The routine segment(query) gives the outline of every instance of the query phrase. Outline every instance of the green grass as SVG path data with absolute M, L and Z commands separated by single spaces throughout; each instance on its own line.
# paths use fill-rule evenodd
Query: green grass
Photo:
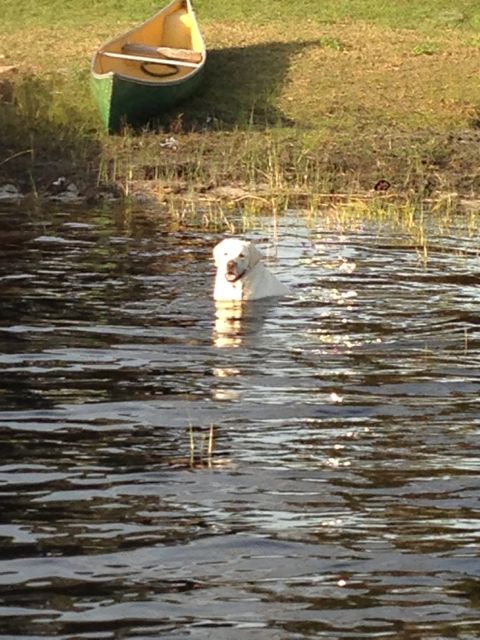
M 196 0 L 195 7 L 198 14 L 205 23 L 224 21 L 270 22 L 274 20 L 309 19 L 319 23 L 336 23 L 344 21 L 366 21 L 382 26 L 430 31 L 445 27 L 480 30 L 480 8 L 476 0 L 399 0 L 395 2 L 385 2 L 381 0 L 301 0 L 297 2 L 290 0 L 243 0 L 239 2 L 227 2 L 223 0 Z M 31 23 L 39 27 L 47 27 L 54 23 L 72 26 L 90 23 L 91 18 L 105 20 L 105 16 L 114 21 L 131 21 L 142 20 L 160 7 L 161 3 L 148 0 L 127 0 L 120 2 L 116 0 L 69 1 L 55 0 L 24 0 L 20 2 L 5 0 L 2 9 L 2 19 L 6 24 Z
M 452 190 L 471 197 L 480 191 L 478 152 L 480 137 L 480 6 L 476 0 L 400 0 L 388 4 L 381 0 L 241 0 L 196 0 L 195 7 L 208 44 L 209 58 L 202 90 L 190 101 L 166 116 L 156 130 L 108 136 L 102 131 L 89 91 L 89 59 L 98 44 L 150 16 L 162 6 L 149 0 L 63 0 L 4 0 L 2 7 L 1 63 L 19 65 L 17 74 L 0 77 L 0 181 L 15 181 L 24 189 L 42 191 L 51 180 L 65 174 L 87 189 L 102 183 L 120 182 L 127 191 L 133 183 L 147 182 L 159 195 L 170 190 L 184 194 L 213 193 L 218 185 L 241 185 L 264 199 L 267 192 L 280 194 L 282 203 L 317 199 L 327 192 L 367 192 L 379 178 L 387 178 L 401 197 L 420 199 Z M 180 150 L 173 152 L 159 147 L 174 123 Z

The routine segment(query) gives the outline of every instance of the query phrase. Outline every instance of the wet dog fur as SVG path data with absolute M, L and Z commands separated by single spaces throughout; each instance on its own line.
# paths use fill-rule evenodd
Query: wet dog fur
M 256 300 L 271 297 L 288 295 L 289 289 L 274 276 L 262 262 L 262 254 L 252 242 L 234 238 L 227 238 L 216 245 L 213 252 L 216 269 L 214 292 L 214 300 L 221 301 Z

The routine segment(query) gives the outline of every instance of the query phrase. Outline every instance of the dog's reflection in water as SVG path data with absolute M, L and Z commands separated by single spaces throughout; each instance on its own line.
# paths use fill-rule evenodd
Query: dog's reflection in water
M 265 337 L 264 324 L 268 313 L 273 303 L 263 300 L 262 301 L 234 302 L 216 302 L 215 325 L 213 331 L 213 342 L 216 347 L 222 349 L 252 349 L 264 344 Z M 218 379 L 217 384 L 212 385 L 212 395 L 215 400 L 223 400 L 235 401 L 240 398 L 241 390 L 241 384 L 236 384 L 235 379 L 241 376 L 241 366 L 236 366 L 236 362 L 227 355 L 228 365 L 223 362 L 214 368 L 214 375 Z
M 270 301 L 262 300 L 264 301 L 216 301 L 215 318 L 215 323 L 213 335 L 214 345 L 220 348 L 229 347 L 239 347 L 247 343 L 250 346 L 258 341 L 268 312 L 273 303 Z
M 242 343 L 243 338 L 242 331 L 242 322 L 245 305 L 241 302 L 217 302 L 215 312 L 214 343 L 217 347 L 239 347 Z

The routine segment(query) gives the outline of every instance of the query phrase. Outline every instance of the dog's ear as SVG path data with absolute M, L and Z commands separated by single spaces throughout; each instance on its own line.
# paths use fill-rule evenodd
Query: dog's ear
M 261 252 L 257 249 L 253 242 L 249 242 L 248 246 L 249 258 L 249 268 L 253 268 L 257 263 L 259 263 L 263 256 Z

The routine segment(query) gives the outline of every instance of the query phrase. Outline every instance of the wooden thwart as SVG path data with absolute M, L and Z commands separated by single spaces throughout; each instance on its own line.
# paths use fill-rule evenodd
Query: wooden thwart
M 195 63 L 200 63 L 202 60 L 202 53 L 193 50 L 167 47 L 162 46 L 158 47 L 136 43 L 126 43 L 122 48 L 122 52 L 128 54 L 134 54 L 154 56 L 160 56 L 167 59 Z
M 181 60 L 154 57 L 150 56 L 134 55 L 104 51 L 99 51 L 98 53 L 107 57 L 134 61 L 153 64 L 173 66 L 180 67 L 197 68 L 200 63 L 185 62 Z

